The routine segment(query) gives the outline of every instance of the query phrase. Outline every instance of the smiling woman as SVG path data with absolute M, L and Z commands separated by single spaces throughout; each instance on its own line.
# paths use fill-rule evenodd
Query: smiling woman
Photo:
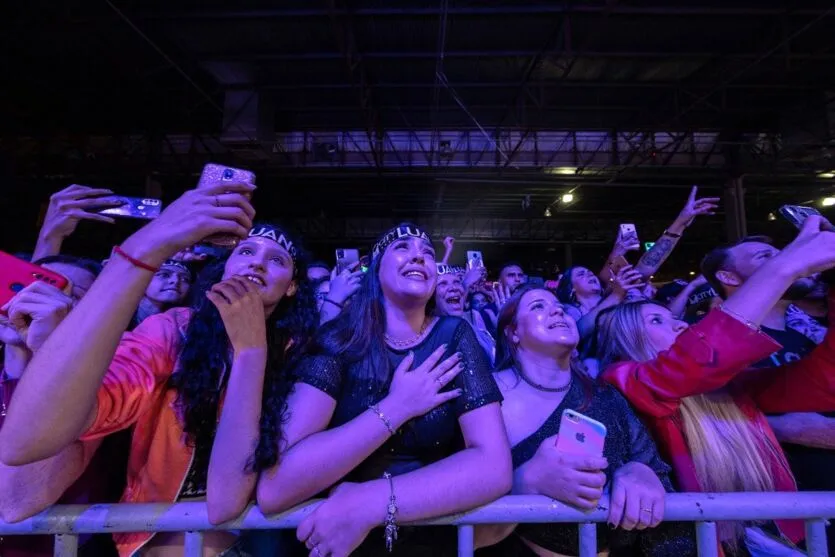
M 258 488 L 258 502 L 265 514 L 284 510 L 343 480 L 360 483 L 343 483 L 299 526 L 298 535 L 315 556 L 342 555 L 384 555 L 388 544 L 394 544 L 394 554 L 455 554 L 455 530 L 439 529 L 430 536 L 421 531 L 404 528 L 397 536 L 398 524 L 462 511 L 489 502 L 510 488 L 510 457 L 499 408 L 501 397 L 490 373 L 490 365 L 467 322 L 453 316 L 434 317 L 431 305 L 437 277 L 435 251 L 428 235 L 417 226 L 406 224 L 391 229 L 374 245 L 371 264 L 353 301 L 342 315 L 322 327 L 296 372 L 299 381 L 291 396 L 280 463 L 261 477 Z M 368 537 L 371 529 L 386 526 Z
M 583 510 L 595 509 L 604 492 L 611 490 L 609 522 L 615 529 L 598 529 L 598 548 L 616 553 L 682 557 L 695 554 L 695 543 L 687 529 L 667 523 L 656 529 L 639 532 L 659 525 L 663 516 L 665 491 L 672 491 L 669 468 L 662 460 L 650 435 L 624 398 L 612 387 L 596 384 L 585 372 L 573 355 L 580 339 L 576 324 L 553 294 L 546 290 L 523 286 L 504 306 L 499 317 L 497 382 L 504 397 L 502 412 L 512 448 L 514 475 L 513 492 L 517 494 L 542 494 Z M 508 538 L 494 550 L 504 556 L 558 554 L 577 555 L 579 550 L 577 525 L 555 524 L 544 525 L 522 524 L 477 527 L 477 546 L 488 546 Z M 603 452 L 577 455 L 558 447 L 562 414 L 567 410 L 578 412 L 604 425 L 606 433 Z

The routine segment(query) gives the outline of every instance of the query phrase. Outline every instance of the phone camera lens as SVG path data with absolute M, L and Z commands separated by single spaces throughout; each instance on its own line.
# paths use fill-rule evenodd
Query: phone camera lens
M 231 169 L 225 169 L 222 174 L 222 180 L 227 181 L 232 180 L 234 173 Z
M 24 289 L 24 285 L 21 283 L 17 282 L 10 284 L 10 290 L 15 293 L 19 292 Z
M 344 259 L 344 251 L 342 250 L 337 250 L 337 258 L 340 259 Z

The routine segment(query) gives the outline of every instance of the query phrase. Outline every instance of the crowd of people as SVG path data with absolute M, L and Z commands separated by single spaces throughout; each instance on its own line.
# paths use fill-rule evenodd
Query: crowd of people
M 456 541 L 453 527 L 415 528 L 407 524 L 472 509 L 508 494 L 540 494 L 586 512 L 608 500 L 608 527 L 598 528 L 598 547 L 610 555 L 695 556 L 693 525 L 663 521 L 666 492 L 835 491 L 835 333 L 828 332 L 829 270 L 835 267 L 835 229 L 823 217 L 809 216 L 793 242 L 779 250 L 766 236 L 748 237 L 706 253 L 699 278 L 654 286 L 651 280 L 695 220 L 714 213 L 720 200 L 691 194 L 681 212 L 654 245 L 630 265 L 634 240 L 622 233 L 601 268 L 574 266 L 543 285 L 529 280 L 522 265 L 510 262 L 492 267 L 460 261 L 450 237 L 439 255 L 429 231 L 414 223 L 399 223 L 380 237 L 363 260 L 342 270 L 312 258 L 297 235 L 279 223 L 256 221 L 252 183 L 218 183 L 188 191 L 100 261 L 61 253 L 63 242 L 82 220 L 113 222 L 95 209 L 118 204 L 111 191 L 73 186 L 53 195 L 34 251 L 23 257 L 70 280 L 65 290 L 36 280 L 0 308 L 3 361 L 0 413 L 0 519 L 16 523 L 56 503 L 205 501 L 212 524 L 234 520 L 253 502 L 266 514 L 282 512 L 315 497 L 323 500 L 294 532 L 207 531 L 204 556 L 455 555 Z M 477 554 L 509 556 L 577 555 L 577 524 L 497 524 L 476 527 Z M 725 555 L 804 556 L 802 521 L 720 522 L 717 543 Z M 183 533 L 139 533 L 85 538 L 81 555 L 182 556 Z M 567 409 L 597 421 L 607 429 L 602 454 L 579 454 L 559 449 L 561 418 Z M 52 554 L 51 539 L 44 536 L 0 537 L 0 557 Z M 206 247 L 205 240 L 220 235 L 237 239 L 230 248 Z

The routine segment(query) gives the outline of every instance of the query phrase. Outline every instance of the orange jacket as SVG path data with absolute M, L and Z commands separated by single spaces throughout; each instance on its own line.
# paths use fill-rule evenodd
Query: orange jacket
M 144 320 L 135 330 L 124 335 L 97 394 L 97 412 L 93 425 L 82 435 L 82 440 L 93 440 L 134 426 L 129 457 L 126 488 L 121 498 L 122 503 L 176 502 L 192 460 L 193 449 L 188 446 L 181 422 L 175 410 L 176 391 L 167 387 L 167 382 L 175 369 L 184 334 L 192 312 L 185 308 L 176 308 Z M 116 545 L 122 557 L 130 555 L 152 538 L 152 533 L 114 533 Z

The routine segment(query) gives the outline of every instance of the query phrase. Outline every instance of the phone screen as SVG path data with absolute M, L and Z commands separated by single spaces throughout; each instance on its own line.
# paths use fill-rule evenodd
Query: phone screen
M 162 207 L 162 202 L 158 199 L 120 196 L 115 199 L 122 201 L 122 205 L 97 211 L 98 213 L 110 216 L 149 220 L 155 219 L 160 215 Z

